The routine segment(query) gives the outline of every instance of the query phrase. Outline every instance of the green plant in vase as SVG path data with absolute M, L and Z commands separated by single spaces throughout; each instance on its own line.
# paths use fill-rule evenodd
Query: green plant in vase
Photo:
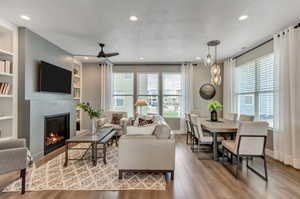
M 98 110 L 93 108 L 88 102 L 86 103 L 82 102 L 84 103 L 80 103 L 76 106 L 78 107 L 88 114 L 88 115 L 92 122 L 92 131 L 95 132 L 96 130 L 96 121 L 95 119 L 100 117 L 103 111 L 104 110 Z
M 222 110 L 223 108 L 222 104 L 219 102 L 215 100 L 211 101 L 208 104 L 208 109 L 211 113 L 211 121 L 218 121 L 218 119 L 217 112 Z

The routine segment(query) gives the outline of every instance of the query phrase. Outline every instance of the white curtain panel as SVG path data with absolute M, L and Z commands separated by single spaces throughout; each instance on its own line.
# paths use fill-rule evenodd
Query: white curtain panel
M 293 27 L 278 34 L 274 34 L 274 44 L 275 66 L 275 82 L 274 107 L 274 154 L 275 158 L 281 161 L 285 164 L 290 165 L 300 170 L 300 103 L 300 58 L 299 54 L 300 50 L 300 32 L 296 30 Z
M 223 98 L 224 112 L 226 113 L 235 112 L 234 99 L 234 73 L 236 65 L 236 60 L 230 59 L 229 59 L 224 62 L 224 72 L 223 91 Z
M 100 94 L 100 99 L 101 109 L 104 111 L 110 111 L 111 107 L 112 99 L 112 69 L 113 65 L 109 63 L 102 63 L 100 66 L 100 81 L 101 87 Z
M 181 84 L 182 89 L 182 93 L 181 106 L 182 110 L 181 111 L 181 118 L 180 127 L 181 131 L 185 131 L 184 113 L 189 113 L 193 110 L 194 106 L 193 97 L 193 79 L 194 67 L 192 63 L 185 63 L 183 64 L 182 64 L 181 68 L 182 86 Z

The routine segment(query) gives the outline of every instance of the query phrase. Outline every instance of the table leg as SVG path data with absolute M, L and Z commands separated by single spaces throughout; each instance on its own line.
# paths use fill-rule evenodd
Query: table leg
M 215 157 L 213 157 L 216 162 L 218 159 L 218 152 L 217 137 L 217 133 L 214 132 L 213 135 L 213 156 Z
M 68 163 L 68 143 L 66 143 L 65 146 L 65 160 L 64 167 L 67 167 Z
M 105 165 L 106 163 L 106 143 L 104 143 L 103 146 L 103 161 Z
M 96 153 L 97 147 L 95 143 L 92 143 L 92 158 L 93 166 L 96 166 L 97 164 L 97 160 Z

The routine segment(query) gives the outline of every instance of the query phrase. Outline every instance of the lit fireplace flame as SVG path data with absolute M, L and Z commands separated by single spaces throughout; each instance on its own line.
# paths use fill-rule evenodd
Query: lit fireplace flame
M 60 141 L 64 139 L 64 137 L 60 135 L 60 133 L 55 132 L 51 132 L 46 139 L 47 139 L 47 146 L 53 144 L 55 144 Z

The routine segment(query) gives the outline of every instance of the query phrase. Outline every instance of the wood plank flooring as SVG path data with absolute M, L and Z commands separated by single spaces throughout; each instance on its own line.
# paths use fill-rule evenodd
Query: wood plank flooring
M 18 193 L 0 193 L 0 199 L 17 199 L 21 198 L 28 199 L 114 199 L 171 199 L 223 199 L 260 199 L 264 198 L 273 199 L 300 199 L 300 171 L 294 169 L 286 166 L 272 159 L 268 159 L 269 182 L 267 183 L 249 170 L 244 167 L 240 180 L 234 177 L 218 162 L 211 160 L 199 160 L 197 156 L 208 156 L 203 153 L 192 153 L 189 147 L 185 143 L 185 136 L 179 134 L 176 138 L 176 163 L 175 178 L 173 182 L 169 180 L 166 191 L 56 191 L 26 192 L 25 196 Z M 18 174 L 14 173 L 4 175 L 0 176 L 0 187 L 12 180 L 17 178 Z M 59 150 L 42 159 L 38 164 L 43 164 L 61 151 Z M 260 169 L 262 169 L 261 161 L 257 161 L 255 165 Z

